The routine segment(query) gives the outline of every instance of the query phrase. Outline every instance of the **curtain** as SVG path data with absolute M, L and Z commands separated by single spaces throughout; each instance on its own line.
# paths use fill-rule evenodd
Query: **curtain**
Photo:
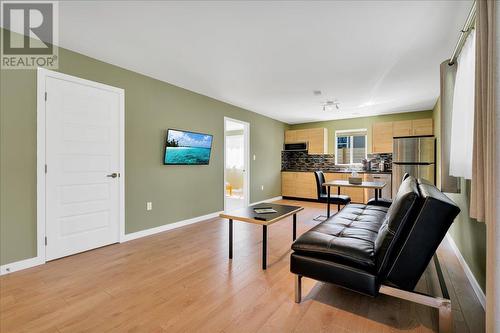
M 500 244 L 497 244 L 496 207 L 496 151 L 497 147 L 496 119 L 496 44 L 496 29 L 495 24 L 497 17 L 495 0 L 479 0 L 477 4 L 476 28 L 477 32 L 475 87 L 475 115 L 473 161 L 471 188 L 470 216 L 480 221 L 485 221 L 487 226 L 486 291 L 486 332 L 495 332 L 498 328 L 498 317 L 500 309 L 500 296 L 497 292 L 499 271 L 497 256 Z
M 495 1 L 478 1 L 477 32 L 475 91 L 474 139 L 473 162 L 471 186 L 471 199 L 470 216 L 480 221 L 488 223 L 494 223 L 495 215 L 495 197 L 496 136 L 496 119 L 495 104 L 496 100 L 495 85 L 496 62 L 495 55 Z
M 440 134 L 438 137 L 438 142 L 441 152 L 438 156 L 440 159 L 438 177 L 438 185 L 443 192 L 452 193 L 460 193 L 460 178 L 454 177 L 449 174 L 451 139 L 451 129 L 453 105 L 453 97 L 457 67 L 456 62 L 452 65 L 449 65 L 449 59 L 440 64 L 440 96 L 436 110 L 439 114 L 438 123 L 434 126 L 439 126 Z
M 470 180 L 472 177 L 473 135 L 474 131 L 474 107 L 475 63 L 475 33 L 473 30 L 467 38 L 460 54 L 457 60 L 457 70 L 454 89 L 452 119 L 449 174 L 455 177 L 463 177 Z

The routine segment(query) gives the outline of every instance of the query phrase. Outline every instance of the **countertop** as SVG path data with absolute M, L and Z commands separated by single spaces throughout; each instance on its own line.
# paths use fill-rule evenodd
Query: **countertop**
M 392 174 L 392 172 L 391 170 L 387 171 L 383 171 L 373 170 L 369 171 L 359 170 L 360 171 L 355 171 L 359 174 Z M 348 174 L 352 173 L 352 171 L 338 170 L 321 170 L 325 173 L 348 173 Z M 280 170 L 283 172 L 313 172 L 315 171 L 309 170 L 291 170 L 285 169 L 287 170 Z

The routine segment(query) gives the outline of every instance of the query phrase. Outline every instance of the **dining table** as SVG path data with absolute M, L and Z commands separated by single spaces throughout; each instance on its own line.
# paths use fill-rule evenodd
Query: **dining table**
M 360 183 L 351 183 L 346 180 L 334 180 L 323 183 L 323 187 L 327 187 L 327 218 L 331 217 L 330 216 L 330 201 L 331 187 L 337 187 L 337 194 L 340 195 L 341 193 L 341 188 L 344 187 L 359 188 L 374 189 L 375 195 L 375 202 L 377 202 L 382 193 L 382 189 L 386 186 L 386 182 L 370 181 L 363 181 Z

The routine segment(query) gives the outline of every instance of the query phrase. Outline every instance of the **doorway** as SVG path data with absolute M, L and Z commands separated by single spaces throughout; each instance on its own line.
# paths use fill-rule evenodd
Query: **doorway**
M 38 157 L 38 230 L 43 232 L 43 238 L 45 260 L 52 260 L 118 242 L 123 234 L 124 216 L 124 91 L 118 88 L 43 69 L 38 69 L 38 137 L 37 141 Z
M 224 120 L 224 210 L 228 211 L 249 206 L 249 123 L 225 117 Z

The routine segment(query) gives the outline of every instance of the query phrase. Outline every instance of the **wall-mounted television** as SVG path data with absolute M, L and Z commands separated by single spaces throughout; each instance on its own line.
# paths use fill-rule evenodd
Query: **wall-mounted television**
M 198 133 L 173 129 L 168 129 L 167 134 L 164 156 L 164 165 L 208 165 L 210 159 L 213 135 L 208 134 Z

